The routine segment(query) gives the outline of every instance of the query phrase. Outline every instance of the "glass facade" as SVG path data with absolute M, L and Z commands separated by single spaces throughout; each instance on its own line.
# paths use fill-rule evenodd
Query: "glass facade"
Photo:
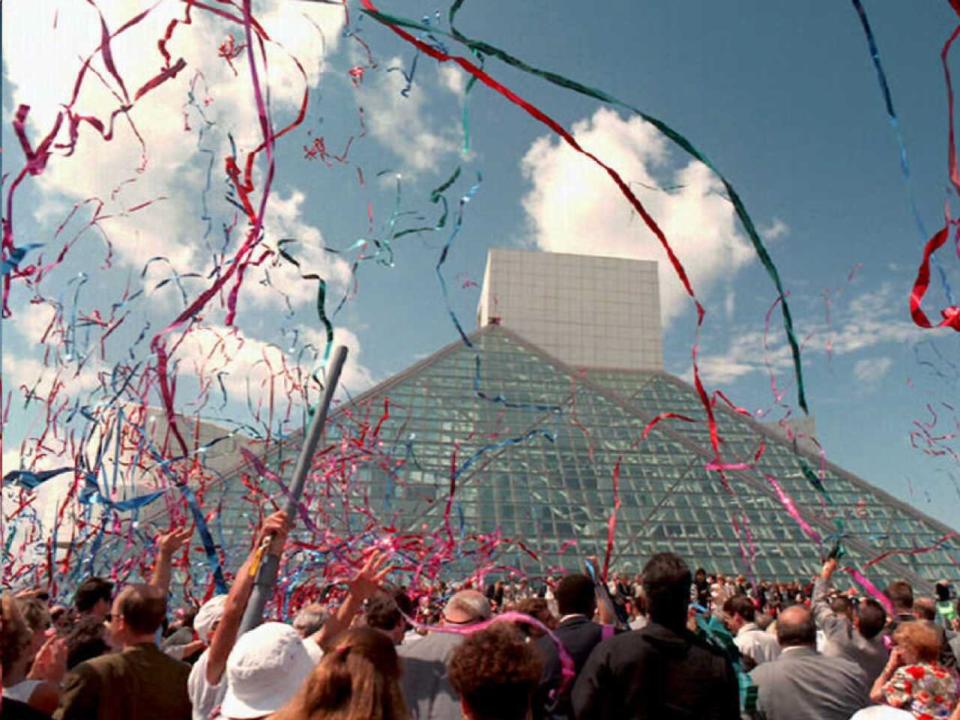
M 717 414 L 726 462 L 751 462 L 762 441 L 766 448 L 756 468 L 728 472 L 729 489 L 705 467 L 711 458 L 708 429 L 694 388 L 663 372 L 578 370 L 568 368 L 501 326 L 491 325 L 472 336 L 473 348 L 460 343 L 449 346 L 339 408 L 331 418 L 326 439 L 330 468 L 324 488 L 308 492 L 309 511 L 339 537 L 384 530 L 424 537 L 447 532 L 460 539 L 457 559 L 444 568 L 451 577 L 470 572 L 470 548 L 492 537 L 504 539 L 498 563 L 534 575 L 580 566 L 585 555 L 603 556 L 616 494 L 620 501 L 613 547 L 613 567 L 637 572 L 651 554 L 668 548 L 682 555 L 692 567 L 771 580 L 809 579 L 817 571 L 826 548 L 808 539 L 786 511 L 764 474 L 775 477 L 809 524 L 825 537 L 836 531 L 835 519 L 843 520 L 848 563 L 860 568 L 882 553 L 897 550 L 865 573 L 879 583 L 895 576 L 923 585 L 955 576 L 960 549 L 954 538 L 929 553 L 910 554 L 939 542 L 950 530 L 915 510 L 815 456 L 796 453 L 791 444 L 749 419 L 722 408 Z M 242 467 L 207 488 L 204 506 L 223 508 L 215 529 L 222 548 L 236 548 L 248 540 L 256 509 L 268 497 L 283 503 L 277 484 Z M 288 475 L 301 443 L 295 436 L 263 462 Z M 832 504 L 827 505 L 805 476 L 801 461 L 819 472 Z M 681 413 L 699 421 L 664 420 L 643 438 L 650 420 L 664 412 Z M 242 558 L 229 556 L 226 563 L 232 570 Z M 451 477 L 455 478 L 453 500 L 449 504 Z M 299 529 L 301 539 L 310 540 L 311 532 Z

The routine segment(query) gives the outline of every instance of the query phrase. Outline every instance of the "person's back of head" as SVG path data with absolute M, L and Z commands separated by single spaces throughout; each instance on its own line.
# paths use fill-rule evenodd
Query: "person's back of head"
M 941 640 L 936 626 L 925 622 L 907 622 L 899 625 L 893 635 L 894 644 L 905 654 L 904 664 L 923 663 L 937 663 L 941 649 Z
M 291 624 L 301 637 L 307 638 L 320 631 L 328 619 L 328 615 L 323 605 L 316 603 L 310 603 L 299 610 Z
M 94 576 L 86 579 L 79 585 L 74 596 L 74 605 L 77 611 L 83 614 L 92 613 L 102 607 L 101 617 L 108 613 L 115 585 L 110 581 Z
M 106 639 L 106 630 L 103 622 L 93 616 L 82 616 L 71 627 L 66 637 L 67 649 L 67 669 L 69 670 L 81 663 L 107 653 L 111 649 Z
M 936 605 L 934 599 L 927 597 L 921 597 L 914 600 L 913 610 L 916 617 L 921 620 L 936 621 Z
M 914 602 L 912 587 L 910 583 L 904 580 L 896 580 L 889 584 L 885 593 L 898 613 L 908 613 L 912 611 Z
M 880 602 L 872 598 L 868 598 L 861 601 L 859 608 L 857 620 L 857 629 L 861 636 L 868 640 L 875 638 L 883 629 L 887 621 L 886 612 Z
M 816 627 L 813 615 L 809 610 L 801 605 L 794 605 L 782 611 L 777 620 L 777 639 L 781 648 L 796 647 L 816 647 Z
M 723 605 L 723 612 L 731 616 L 738 615 L 746 622 L 751 623 L 755 621 L 756 613 L 756 607 L 752 599 L 742 593 L 731 597 L 726 600 Z
M 653 622 L 678 630 L 682 628 L 686 623 L 692 577 L 689 568 L 682 558 L 672 552 L 663 552 L 653 556 L 644 567 L 642 584 L 647 601 L 648 613 Z
M 568 615 L 579 614 L 584 615 L 588 618 L 592 618 L 596 608 L 596 594 L 594 582 L 585 574 L 570 574 L 561 579 L 556 588 L 554 595 L 557 605 L 557 610 L 561 617 Z
M 408 715 L 399 681 L 401 670 L 399 660 L 393 644 L 385 634 L 372 628 L 356 628 L 347 631 L 337 640 L 333 649 L 325 655 L 290 703 L 273 716 L 270 720 L 310 720 L 322 718 L 326 720 L 406 720 Z
M 454 650 L 448 665 L 448 675 L 451 685 L 460 697 L 464 717 L 468 720 L 525 720 L 529 716 L 531 699 L 540 681 L 542 670 L 542 663 L 533 646 L 525 641 L 518 631 L 505 623 L 498 623 L 488 628 L 470 635 Z
M 367 626 L 385 633 L 396 644 L 401 644 L 406 628 L 406 624 L 396 600 L 386 593 L 380 592 L 367 599 L 364 610 L 364 621 Z
M 114 603 L 110 627 L 116 643 L 122 645 L 137 643 L 152 637 L 162 625 L 166 612 L 166 601 L 162 592 L 157 588 L 144 584 L 127 585 L 118 595 Z
M 0 598 L 0 640 L 0 665 L 8 675 L 15 665 L 24 665 L 30 660 L 27 656 L 31 641 L 31 632 L 21 613 L 19 605 L 12 595 L 5 593 Z
M 831 600 L 830 607 L 833 613 L 839 616 L 843 616 L 849 619 L 853 619 L 854 605 L 848 597 L 842 595 L 838 595 Z
M 490 603 L 483 594 L 475 590 L 463 590 L 453 595 L 444 607 L 442 614 L 443 619 L 446 624 L 472 624 L 491 618 L 491 612 Z

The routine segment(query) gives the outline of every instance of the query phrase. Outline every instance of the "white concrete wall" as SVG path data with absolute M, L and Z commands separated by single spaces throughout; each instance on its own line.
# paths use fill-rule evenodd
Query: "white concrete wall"
M 490 249 L 478 313 L 481 328 L 497 317 L 500 323 L 564 362 L 579 367 L 661 370 L 663 363 L 657 262 L 507 249 Z

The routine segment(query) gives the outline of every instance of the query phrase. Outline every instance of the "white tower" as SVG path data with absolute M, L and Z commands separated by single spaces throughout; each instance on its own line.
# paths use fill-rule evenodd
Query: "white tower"
M 569 365 L 579 367 L 636 370 L 663 370 L 663 359 L 657 262 L 496 248 L 489 250 L 478 312 L 479 327 L 497 322 Z

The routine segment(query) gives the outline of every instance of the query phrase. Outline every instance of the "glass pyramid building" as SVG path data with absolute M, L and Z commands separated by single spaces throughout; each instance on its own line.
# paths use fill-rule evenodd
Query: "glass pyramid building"
M 513 568 L 532 577 L 580 567 L 585 556 L 604 556 L 609 545 L 614 569 L 637 572 L 651 554 L 668 548 L 682 555 L 693 568 L 783 582 L 810 578 L 840 535 L 846 552 L 845 561 L 881 585 L 897 576 L 927 589 L 936 580 L 957 577 L 960 544 L 950 529 L 770 429 L 723 407 L 716 408 L 724 460 L 744 467 L 726 472 L 727 484 L 706 466 L 713 460 L 703 409 L 693 386 L 663 371 L 657 270 L 656 263 L 512 250 L 490 251 L 478 313 L 479 329 L 339 407 L 326 425 L 323 482 L 312 481 L 298 532 L 301 543 L 330 559 L 342 545 L 402 538 L 414 557 L 439 559 L 432 573 L 458 580 L 473 573 L 480 555 L 488 567 Z M 294 435 L 261 455 L 262 468 L 246 462 L 222 473 L 202 490 L 205 509 L 219 508 L 213 528 L 228 570 L 234 570 L 245 554 L 255 516 L 272 501 L 283 503 L 282 483 L 291 470 L 303 439 Z M 821 541 L 811 540 L 785 506 L 790 503 Z M 644 432 L 655 418 L 669 411 L 695 421 L 667 419 Z
M 615 498 L 614 473 L 619 464 L 619 507 L 613 547 L 613 566 L 636 572 L 652 553 L 671 548 L 694 566 L 731 574 L 751 572 L 758 578 L 783 581 L 808 578 L 817 571 L 827 545 L 809 540 L 790 516 L 764 475 L 774 476 L 807 522 L 825 538 L 836 532 L 835 518 L 843 518 L 846 562 L 860 568 L 887 551 L 896 550 L 866 572 L 878 582 L 894 577 L 908 578 L 919 587 L 955 575 L 960 548 L 953 538 L 927 553 L 909 554 L 940 542 L 951 530 L 845 471 L 800 450 L 769 429 L 723 408 L 717 413 L 726 458 L 751 459 L 762 441 L 767 447 L 755 469 L 729 472 L 732 494 L 706 466 L 711 458 L 706 422 L 661 422 L 642 440 L 643 430 L 661 411 L 677 412 L 702 421 L 703 411 L 693 387 L 662 371 L 585 371 L 572 369 L 504 327 L 493 324 L 472 335 L 469 345 L 456 342 L 341 407 L 331 418 L 327 441 L 358 436 L 377 424 L 380 452 L 357 462 L 348 492 L 382 522 L 403 531 L 443 530 L 453 466 L 457 481 L 450 512 L 455 533 L 501 533 L 503 538 L 522 541 L 532 555 L 507 542 L 501 564 L 534 575 L 580 566 L 585 555 L 604 555 Z M 239 511 L 246 486 L 229 476 L 206 497 L 227 510 L 222 517 L 225 548 L 234 532 L 249 536 L 249 523 Z M 802 463 L 819 471 L 833 505 L 827 508 L 806 476 Z M 300 439 L 290 438 L 291 454 L 295 455 Z

